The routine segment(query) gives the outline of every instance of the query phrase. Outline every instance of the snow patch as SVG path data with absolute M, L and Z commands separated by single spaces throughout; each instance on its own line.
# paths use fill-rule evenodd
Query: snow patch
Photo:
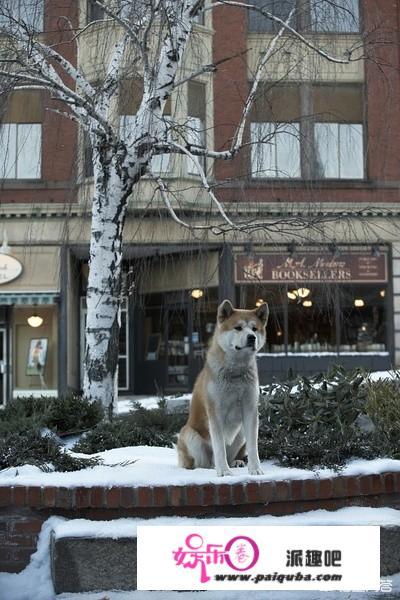
M 171 448 L 136 446 L 109 450 L 98 454 L 105 464 L 73 472 L 42 472 L 38 466 L 26 465 L 19 467 L 13 467 L 0 472 L 0 486 L 12 485 L 57 486 L 69 487 L 82 486 L 86 487 L 97 486 L 109 487 L 114 486 L 164 485 L 215 484 L 254 481 L 270 481 L 319 478 L 327 478 L 338 475 L 331 469 L 310 470 L 278 466 L 273 460 L 264 461 L 262 465 L 265 475 L 257 476 L 248 475 L 247 468 L 233 468 L 233 477 L 218 478 L 214 469 L 203 469 L 187 470 L 178 466 L 176 451 Z M 380 458 L 375 460 L 353 459 L 340 471 L 340 475 L 354 476 L 368 474 L 377 474 L 390 471 L 400 472 L 400 460 Z M 82 454 L 76 456 L 88 456 Z
M 207 526 L 235 526 L 244 525 L 249 526 L 274 525 L 278 526 L 285 525 L 301 526 L 336 525 L 363 525 L 400 526 L 400 510 L 390 508 L 346 507 L 333 512 L 322 509 L 290 515 L 281 516 L 265 515 L 254 517 L 236 517 L 199 518 L 176 516 L 167 517 L 163 516 L 152 519 L 128 518 L 117 519 L 110 521 L 93 521 L 85 519 L 75 519 L 58 523 L 54 527 L 55 538 L 78 537 L 109 538 L 114 539 L 129 537 L 136 537 L 137 525 L 168 525 L 175 527 L 180 525 Z

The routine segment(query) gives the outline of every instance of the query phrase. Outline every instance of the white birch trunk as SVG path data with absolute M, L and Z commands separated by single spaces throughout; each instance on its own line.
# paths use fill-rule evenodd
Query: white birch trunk
M 111 420 L 118 396 L 118 365 L 122 252 L 122 232 L 126 209 L 126 200 L 130 190 L 125 171 L 121 170 L 121 158 L 113 147 L 107 152 L 101 154 L 94 144 L 94 177 L 95 183 L 92 213 L 89 271 L 87 295 L 86 347 L 85 360 L 84 396 L 93 401 L 98 401 L 103 405 L 107 417 Z

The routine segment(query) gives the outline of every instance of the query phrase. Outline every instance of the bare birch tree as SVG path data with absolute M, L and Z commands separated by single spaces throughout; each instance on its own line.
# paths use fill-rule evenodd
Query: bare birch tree
M 200 185 L 210 198 L 220 219 L 212 227 L 215 234 L 229 230 L 246 231 L 269 225 L 258 221 L 250 223 L 236 221 L 227 212 L 214 191 L 203 165 L 203 156 L 214 161 L 233 159 L 246 144 L 244 134 L 263 74 L 281 39 L 293 39 L 323 60 L 344 65 L 354 59 L 350 48 L 341 56 L 333 56 L 296 28 L 296 7 L 283 18 L 265 9 L 267 3 L 220 0 L 210 4 L 201 0 L 97 0 L 96 5 L 103 10 L 103 21 L 114 26 L 115 44 L 101 80 L 94 85 L 77 65 L 71 63 L 63 55 L 62 46 L 47 45 L 21 13 L 16 15 L 11 2 L 4 0 L 0 4 L 0 31 L 3 49 L 0 70 L 3 91 L 24 87 L 46 89 L 56 102 L 53 109 L 64 117 L 78 122 L 90 138 L 93 158 L 94 186 L 91 208 L 90 266 L 87 293 L 87 314 L 84 395 L 94 401 L 100 401 L 111 415 L 117 392 L 118 344 L 123 232 L 128 200 L 136 186 L 144 175 L 151 175 L 151 160 L 154 156 L 167 153 L 185 155 L 193 164 L 199 176 Z M 198 141 L 189 141 L 186 136 L 169 136 L 167 122 L 163 115 L 165 105 L 173 92 L 183 83 L 218 69 L 218 64 L 204 64 L 193 72 L 182 77 L 180 69 L 191 37 L 193 24 L 202 11 L 211 11 L 223 5 L 228 10 L 234 7 L 246 11 L 254 11 L 275 24 L 273 36 L 261 53 L 236 131 L 227 149 L 222 151 L 207 147 Z M 135 69 L 143 79 L 143 96 L 128 135 L 122 133 L 113 116 L 113 103 L 121 80 Z M 172 218 L 181 226 L 201 230 L 209 228 L 209 224 L 187 224 L 175 209 L 167 183 L 160 175 L 156 179 L 160 195 Z M 79 44 L 79 35 L 93 23 L 77 28 L 71 24 L 71 44 Z M 179 123 L 168 123 L 172 130 L 179 131 Z

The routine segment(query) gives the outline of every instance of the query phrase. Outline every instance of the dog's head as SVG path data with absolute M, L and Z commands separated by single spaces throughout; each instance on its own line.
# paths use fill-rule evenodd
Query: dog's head
M 266 329 L 269 313 L 268 303 L 264 303 L 252 310 L 247 310 L 235 309 L 229 300 L 224 300 L 218 308 L 217 321 L 217 340 L 219 345 L 225 352 L 249 355 L 256 353 L 264 346 L 266 338 Z

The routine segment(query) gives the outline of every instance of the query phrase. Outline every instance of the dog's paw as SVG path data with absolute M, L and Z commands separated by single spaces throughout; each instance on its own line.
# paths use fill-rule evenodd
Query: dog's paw
M 232 471 L 228 468 L 223 468 L 221 469 L 217 469 L 217 475 L 220 477 L 227 476 L 231 476 L 233 475 Z
M 263 475 L 264 473 L 260 465 L 250 467 L 249 465 L 248 471 L 250 475 Z
M 232 462 L 231 467 L 241 467 L 239 468 L 245 467 L 245 463 L 246 464 L 243 460 L 236 460 Z

